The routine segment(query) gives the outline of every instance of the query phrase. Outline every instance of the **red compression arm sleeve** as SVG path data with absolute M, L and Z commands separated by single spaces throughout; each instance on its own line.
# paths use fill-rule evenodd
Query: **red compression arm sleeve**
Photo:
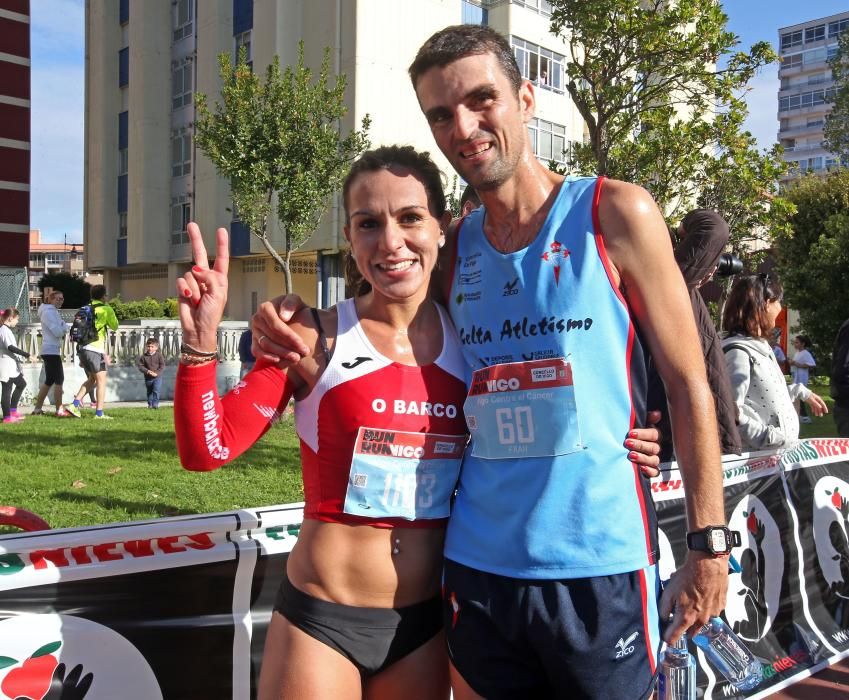
M 233 389 L 220 399 L 216 387 L 216 362 L 198 366 L 179 365 L 177 374 L 174 398 L 174 417 L 178 453 L 183 467 L 193 471 L 211 471 L 233 460 L 254 444 L 269 428 L 274 419 L 285 410 L 294 389 L 285 372 L 272 365 L 260 363 Z

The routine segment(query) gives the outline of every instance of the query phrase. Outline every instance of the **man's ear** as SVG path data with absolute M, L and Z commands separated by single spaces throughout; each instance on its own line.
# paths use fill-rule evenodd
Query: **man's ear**
M 535 117 L 535 89 L 533 84 L 527 80 L 523 80 L 518 93 L 518 100 L 523 120 L 526 124 Z

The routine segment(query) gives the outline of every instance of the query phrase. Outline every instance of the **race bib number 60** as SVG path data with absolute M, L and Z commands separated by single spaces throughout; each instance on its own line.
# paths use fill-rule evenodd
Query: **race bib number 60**
M 410 520 L 444 518 L 450 514 L 450 500 L 456 485 L 467 437 L 388 430 L 360 427 L 351 466 L 344 507 L 344 513 L 374 518 L 398 517 Z
M 465 416 L 472 438 L 472 455 L 488 459 L 501 459 L 521 457 L 542 457 L 566 454 L 582 449 L 573 384 L 571 364 L 563 358 L 558 358 L 494 365 L 474 372 L 470 390 L 464 405 Z

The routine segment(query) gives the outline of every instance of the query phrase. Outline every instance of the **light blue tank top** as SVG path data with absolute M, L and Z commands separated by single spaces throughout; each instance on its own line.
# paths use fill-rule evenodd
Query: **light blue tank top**
M 470 371 L 483 370 L 468 379 L 472 391 L 465 405 L 473 440 L 465 456 L 447 535 L 445 554 L 450 559 L 477 569 L 518 578 L 551 579 L 607 575 L 640 569 L 656 562 L 656 521 L 649 485 L 629 460 L 623 443 L 630 428 L 644 425 L 646 380 L 645 356 L 625 299 L 611 283 L 608 261 L 596 222 L 597 199 L 603 180 L 592 178 L 566 178 L 536 239 L 526 249 L 504 255 L 493 249 L 482 230 L 487 211 L 482 206 L 467 217 L 460 228 L 449 306 Z

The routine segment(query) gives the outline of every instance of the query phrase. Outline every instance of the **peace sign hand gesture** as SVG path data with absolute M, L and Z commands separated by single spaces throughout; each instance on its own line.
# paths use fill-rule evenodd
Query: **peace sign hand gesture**
M 188 224 L 187 230 L 195 263 L 191 270 L 176 282 L 179 304 L 179 313 L 183 331 L 183 342 L 204 353 L 216 351 L 218 327 L 222 318 L 227 299 L 228 282 L 227 275 L 229 267 L 228 233 L 223 227 L 216 230 L 216 256 L 214 266 L 210 269 L 201 231 L 194 222 Z

